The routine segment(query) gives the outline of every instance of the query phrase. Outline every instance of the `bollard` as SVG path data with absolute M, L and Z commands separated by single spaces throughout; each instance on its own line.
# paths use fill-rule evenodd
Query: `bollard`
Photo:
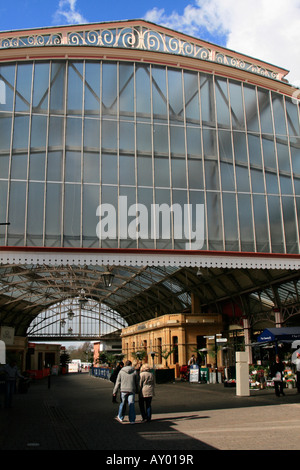
M 247 352 L 236 352 L 236 395 L 241 396 L 250 396 L 249 381 L 249 373 L 248 356 Z

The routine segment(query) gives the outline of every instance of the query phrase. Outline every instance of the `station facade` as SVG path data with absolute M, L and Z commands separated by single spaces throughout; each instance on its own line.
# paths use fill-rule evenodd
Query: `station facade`
M 268 270 L 270 287 L 276 271 L 276 287 L 280 284 L 279 270 L 285 282 L 291 281 L 295 293 L 298 287 L 300 192 L 300 127 L 297 91 L 285 78 L 288 72 L 284 69 L 142 20 L 0 33 L 0 221 L 10 223 L 0 226 L 1 266 L 138 266 L 192 269 L 197 280 L 196 269 L 208 269 L 218 285 L 220 271 L 237 270 L 242 278 L 247 270 Z M 123 334 L 123 349 L 137 343 L 133 326 L 161 315 L 195 315 L 202 324 L 208 314 L 219 318 L 220 313 L 206 300 L 202 301 L 201 285 L 192 291 L 196 308 L 186 312 L 173 305 L 173 311 L 155 308 L 143 318 L 126 312 L 128 327 Z M 202 327 L 188 343 L 182 339 L 181 362 L 186 362 L 191 350 L 202 342 L 197 337 L 206 335 Z M 239 305 L 236 325 L 244 329 L 246 344 L 251 339 L 243 306 Z M 282 322 L 274 301 L 271 306 L 278 325 Z M 4 325 L 14 321 L 6 317 L 6 302 L 3 296 Z M 122 311 L 123 299 L 113 305 L 117 311 Z M 263 280 L 257 290 L 265 288 L 269 283 Z M 231 300 L 224 292 L 218 299 Z M 189 295 L 191 288 L 181 280 Z M 135 312 L 143 310 L 136 301 Z M 148 339 L 138 337 L 139 344 Z M 292 307 L 298 312 L 296 300 Z

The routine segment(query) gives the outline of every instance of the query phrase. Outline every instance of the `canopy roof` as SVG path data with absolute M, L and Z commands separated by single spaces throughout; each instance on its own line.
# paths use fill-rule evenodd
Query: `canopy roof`
M 275 342 L 281 341 L 286 342 L 292 342 L 300 339 L 300 327 L 284 327 L 282 328 L 267 328 L 258 336 L 257 341 L 258 343 Z

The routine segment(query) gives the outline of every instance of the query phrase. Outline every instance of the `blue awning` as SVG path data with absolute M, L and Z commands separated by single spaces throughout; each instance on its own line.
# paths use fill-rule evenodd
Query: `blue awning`
M 284 327 L 282 328 L 270 328 L 266 329 L 258 336 L 256 341 L 259 343 L 266 343 L 282 341 L 283 342 L 292 342 L 296 340 L 300 340 L 300 327 Z

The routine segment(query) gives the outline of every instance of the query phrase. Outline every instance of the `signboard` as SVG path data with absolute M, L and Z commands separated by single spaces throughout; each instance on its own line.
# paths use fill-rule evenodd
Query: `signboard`
M 14 339 L 15 329 L 12 327 L 5 326 L 1 326 L 1 331 L 0 340 L 5 341 L 3 342 L 7 345 L 13 345 L 14 343 Z
M 6 364 L 6 347 L 4 341 L 0 341 L 0 364 Z
M 199 382 L 199 367 L 196 365 L 192 365 L 189 372 L 189 381 L 192 382 Z

